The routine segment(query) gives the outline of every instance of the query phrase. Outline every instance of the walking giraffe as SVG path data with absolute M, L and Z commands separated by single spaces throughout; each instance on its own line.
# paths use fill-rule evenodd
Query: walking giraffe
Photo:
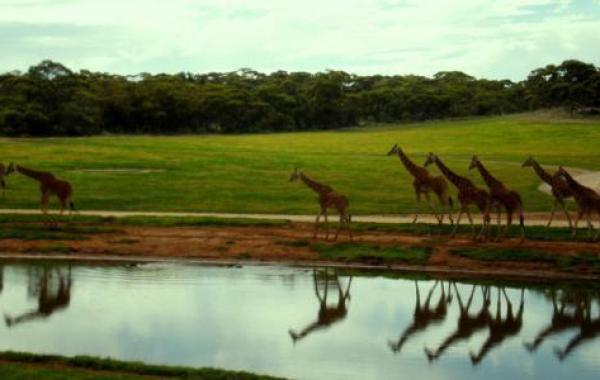
M 305 185 L 318 194 L 318 199 L 320 207 L 320 211 L 317 215 L 315 223 L 315 228 L 313 238 L 317 238 L 318 226 L 320 221 L 320 217 L 324 216 L 326 235 L 325 239 L 327 240 L 329 236 L 328 215 L 328 208 L 335 208 L 339 214 L 339 224 L 334 239 L 335 241 L 344 225 L 348 232 L 350 240 L 352 240 L 352 233 L 350 228 L 351 216 L 348 212 L 349 202 L 346 196 L 334 191 L 332 187 L 317 182 L 311 179 L 296 168 L 290 177 L 289 181 L 292 182 L 300 179 Z
M 439 224 L 443 224 L 444 212 L 439 213 L 439 217 L 431 203 L 430 196 L 431 190 L 435 193 L 443 207 L 447 209 L 448 216 L 451 224 L 453 224 L 452 212 L 453 202 L 448 193 L 448 185 L 445 179 L 440 176 L 432 176 L 426 168 L 417 165 L 411 160 L 408 157 L 396 143 L 388 153 L 388 156 L 397 155 L 407 170 L 414 177 L 413 185 L 416 195 L 418 205 L 420 205 L 421 195 L 425 195 L 427 202 Z M 413 218 L 412 224 L 416 223 L 419 213 L 418 211 Z
M 430 152 L 424 164 L 425 167 L 435 163 L 444 176 L 458 189 L 458 197 L 461 207 L 451 235 L 453 237 L 456 233 L 463 213 L 467 214 L 474 236 L 477 239 L 484 237 L 484 233 L 489 226 L 490 217 L 489 212 L 491 204 L 489 194 L 484 190 L 480 189 L 473 184 L 472 181 L 453 172 L 440 160 L 438 156 Z M 475 229 L 469 207 L 472 203 L 476 204 L 483 216 L 482 228 L 478 235 L 475 236 Z
M 510 190 L 500 181 L 496 178 L 486 169 L 477 156 L 473 156 L 469 169 L 470 171 L 476 167 L 489 189 L 492 205 L 496 208 L 497 214 L 498 232 L 496 238 L 498 241 L 501 237 L 501 232 L 504 230 L 504 237 L 512 224 L 512 217 L 514 212 L 519 212 L 519 221 L 521 233 L 521 240 L 524 240 L 525 236 L 524 222 L 523 205 L 520 195 L 515 191 Z M 501 225 L 501 206 L 505 208 L 507 216 L 507 223 L 505 228 L 503 229 Z
M 52 173 L 32 170 L 15 164 L 11 162 L 8 167 L 6 174 L 11 174 L 15 171 L 40 183 L 41 200 L 40 207 L 43 215 L 47 215 L 47 209 L 49 198 L 53 194 L 57 196 L 61 204 L 60 214 L 62 215 L 65 208 L 69 208 L 71 212 L 75 210 L 74 204 L 71 200 L 72 196 L 72 187 L 69 182 L 57 179 Z
M 565 204 L 565 199 L 573 197 L 573 193 L 562 176 L 557 173 L 552 175 L 542 168 L 540 164 L 532 157 L 529 157 L 522 165 L 522 167 L 532 167 L 540 179 L 551 187 L 551 192 L 554 198 L 554 204 L 547 227 L 549 228 L 552 222 L 557 207 L 560 206 L 564 212 L 569 224 L 569 228 L 572 228 L 572 221 Z
M 567 184 L 572 192 L 578 206 L 578 212 L 572 231 L 572 237 L 575 237 L 579 220 L 585 215 L 588 225 L 589 235 L 593 234 L 593 226 L 591 221 L 592 213 L 597 212 L 600 222 L 600 195 L 592 189 L 582 185 L 578 182 L 562 167 L 559 167 L 558 174 L 562 176 L 566 180 Z M 597 239 L 600 232 L 600 226 L 599 226 L 593 239 Z

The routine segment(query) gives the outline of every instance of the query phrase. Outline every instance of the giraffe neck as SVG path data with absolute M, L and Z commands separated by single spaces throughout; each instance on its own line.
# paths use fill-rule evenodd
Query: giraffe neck
M 46 177 L 50 174 L 46 172 L 37 171 L 25 168 L 21 166 L 17 165 L 15 165 L 15 169 L 20 173 L 37 181 L 41 181 Z
M 449 181 L 453 183 L 456 187 L 460 187 L 466 184 L 471 184 L 471 181 L 463 177 L 458 175 L 451 170 L 438 158 L 435 161 L 435 162 L 439 169 Z
M 405 167 L 414 177 L 416 177 L 420 174 L 419 169 L 419 168 L 414 162 L 410 160 L 402 150 L 398 150 L 398 156 Z
M 302 173 L 300 173 L 300 177 L 304 184 L 310 188 L 312 190 L 319 194 L 322 194 L 331 191 L 331 189 L 329 186 L 321 184 L 311 179 L 307 176 Z
M 491 188 L 504 187 L 504 185 L 498 180 L 489 173 L 489 172 L 483 165 L 480 161 L 476 161 L 476 164 L 477 168 L 485 182 L 488 187 Z
M 546 183 L 550 185 L 552 185 L 553 177 L 546 171 L 541 167 L 537 161 L 533 161 L 533 166 L 534 170 L 539 177 Z

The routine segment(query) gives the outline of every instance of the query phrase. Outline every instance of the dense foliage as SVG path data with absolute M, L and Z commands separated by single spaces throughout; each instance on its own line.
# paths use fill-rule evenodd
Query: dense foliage
M 355 125 L 364 121 L 386 122 L 423 120 L 476 115 L 500 114 L 551 106 L 566 106 L 572 111 L 579 107 L 600 107 L 600 71 L 592 64 L 569 60 L 558 66 L 551 65 L 532 71 L 526 80 L 518 82 L 478 79 L 457 71 L 436 73 L 432 78 L 417 76 L 358 76 L 339 71 L 316 73 L 278 71 L 268 75 L 247 69 L 226 73 L 194 74 L 190 73 L 124 76 L 86 71 L 74 72 L 57 62 L 44 61 L 25 72 L 11 72 L 0 75 L 0 134 L 10 136 L 90 135 L 104 133 L 229 133 L 321 129 L 332 129 Z

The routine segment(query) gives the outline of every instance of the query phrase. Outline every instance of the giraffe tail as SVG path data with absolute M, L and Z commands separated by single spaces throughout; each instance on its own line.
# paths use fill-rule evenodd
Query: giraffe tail
M 71 201 L 69 201 L 69 206 L 72 211 L 76 211 L 76 209 L 74 203 Z
M 451 209 L 455 208 L 454 207 L 454 202 L 452 198 L 452 197 L 449 196 L 448 199 L 448 203 Z

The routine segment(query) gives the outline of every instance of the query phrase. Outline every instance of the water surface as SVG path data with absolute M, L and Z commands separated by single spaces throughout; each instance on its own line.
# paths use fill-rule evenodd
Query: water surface
M 176 264 L 157 264 L 101 266 L 32 263 L 26 264 L 4 263 L 1 267 L 0 307 L 5 319 L 0 325 L 0 349 L 68 355 L 85 354 L 156 363 L 195 366 L 210 366 L 298 378 L 375 379 L 380 378 L 485 379 L 600 379 L 600 323 L 599 293 L 592 285 L 572 283 L 532 284 L 512 283 L 488 285 L 483 281 L 455 282 L 420 276 L 393 278 L 388 276 L 273 266 L 248 266 L 237 268 Z

